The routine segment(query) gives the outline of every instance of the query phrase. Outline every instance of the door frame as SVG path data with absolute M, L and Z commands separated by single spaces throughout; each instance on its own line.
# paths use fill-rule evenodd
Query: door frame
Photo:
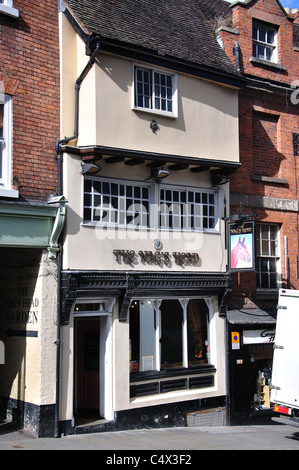
M 116 299 L 92 298 L 94 299 L 81 299 L 76 302 L 73 313 L 74 323 L 76 318 L 100 318 L 100 330 L 99 341 L 100 345 L 99 350 L 99 415 L 109 421 L 114 419 L 113 399 L 112 370 L 112 312 Z M 84 310 L 76 311 L 76 305 L 81 304 L 95 304 L 98 303 L 102 306 L 101 310 Z M 74 379 L 76 376 L 76 369 L 77 365 L 76 360 L 76 339 L 74 334 Z M 73 388 L 74 392 L 74 402 L 73 409 L 75 409 L 76 380 L 74 380 Z

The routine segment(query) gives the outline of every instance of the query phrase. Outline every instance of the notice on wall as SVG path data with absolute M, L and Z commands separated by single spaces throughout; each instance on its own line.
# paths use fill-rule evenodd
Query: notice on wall
M 240 336 L 239 332 L 232 332 L 231 335 L 231 345 L 232 349 L 237 350 L 235 349 L 240 349 Z
M 153 365 L 154 360 L 154 356 L 143 356 L 142 359 L 142 371 L 146 371 L 153 370 L 154 368 L 154 363 Z
M 23 336 L 36 337 L 38 336 L 37 327 L 39 320 L 39 314 L 40 300 L 37 296 L 33 295 L 29 287 L 18 287 L 16 290 L 16 295 L 6 299 L 5 322 L 8 328 L 6 332 L 7 336 Z

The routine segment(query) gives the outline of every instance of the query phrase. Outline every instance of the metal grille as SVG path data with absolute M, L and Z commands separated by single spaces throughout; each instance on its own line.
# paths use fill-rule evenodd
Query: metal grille
M 200 427 L 225 426 L 225 408 L 218 408 L 218 409 L 199 411 L 186 414 L 186 423 L 187 427 Z

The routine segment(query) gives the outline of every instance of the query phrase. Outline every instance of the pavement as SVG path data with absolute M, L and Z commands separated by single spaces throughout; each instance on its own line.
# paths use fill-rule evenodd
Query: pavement
M 1 427 L 0 432 L 0 450 L 101 450 L 100 458 L 107 464 L 129 464 L 136 468 L 139 464 L 147 462 L 153 465 L 162 464 L 186 464 L 191 463 L 198 451 L 231 450 L 299 450 L 299 429 L 293 426 L 271 422 L 270 424 L 264 425 L 236 426 L 194 427 L 146 429 L 71 435 L 54 438 L 37 438 L 25 430 Z M 157 462 L 157 455 L 164 456 L 164 461 Z M 125 461 L 125 456 L 133 461 Z

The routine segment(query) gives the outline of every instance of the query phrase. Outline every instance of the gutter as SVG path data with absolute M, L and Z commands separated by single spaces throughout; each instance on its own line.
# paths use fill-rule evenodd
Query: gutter
M 58 165 L 58 196 L 62 196 L 62 145 L 68 144 L 71 141 L 77 139 L 78 135 L 79 101 L 79 93 L 81 85 L 83 81 L 94 64 L 98 53 L 101 47 L 100 40 L 97 36 L 95 39 L 96 44 L 95 48 L 87 64 L 75 82 L 75 122 L 74 135 L 72 136 L 61 139 L 57 139 L 55 148 Z M 57 267 L 58 271 L 57 282 L 57 338 L 55 342 L 57 347 L 56 364 L 56 392 L 55 415 L 55 422 L 54 437 L 60 437 L 61 435 L 59 423 L 60 390 L 60 376 L 61 342 L 61 282 L 62 260 L 62 244 L 60 240 L 59 244 L 60 248 L 57 254 Z

